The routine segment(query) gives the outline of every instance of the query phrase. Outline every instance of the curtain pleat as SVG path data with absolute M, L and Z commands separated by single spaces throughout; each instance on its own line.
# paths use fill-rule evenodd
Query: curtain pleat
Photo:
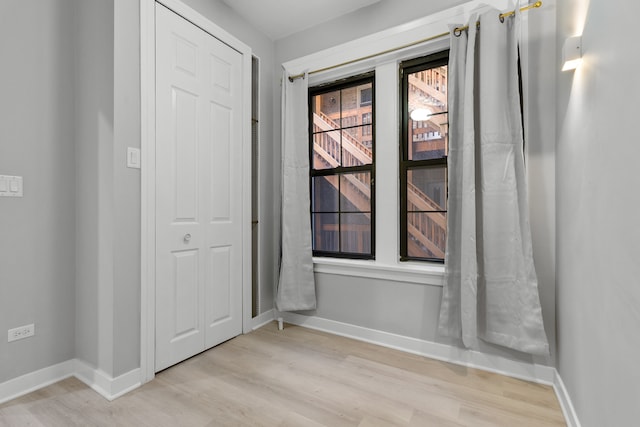
M 497 9 L 470 18 L 468 31 L 455 37 L 452 26 L 449 72 L 449 101 L 450 125 L 448 222 L 445 261 L 445 278 L 439 322 L 439 332 L 444 335 L 462 338 L 465 347 L 477 348 L 478 339 L 532 354 L 548 354 L 549 348 L 544 328 L 533 259 L 528 209 L 527 187 L 523 153 L 523 138 L 518 79 L 518 16 L 500 22 Z
M 276 308 L 280 311 L 290 311 L 316 309 L 316 297 L 312 255 L 310 216 L 309 171 L 308 114 L 308 77 L 296 79 L 292 82 L 288 79 L 289 73 L 284 69 L 282 81 L 282 187 L 281 220 L 281 260 L 279 281 L 276 298 Z

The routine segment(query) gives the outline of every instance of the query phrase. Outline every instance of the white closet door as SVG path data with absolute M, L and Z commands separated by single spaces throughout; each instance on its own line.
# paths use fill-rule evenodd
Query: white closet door
M 156 5 L 156 250 L 156 372 L 242 333 L 242 160 L 241 129 L 242 92 L 241 81 L 242 55 L 220 41 L 164 7 Z

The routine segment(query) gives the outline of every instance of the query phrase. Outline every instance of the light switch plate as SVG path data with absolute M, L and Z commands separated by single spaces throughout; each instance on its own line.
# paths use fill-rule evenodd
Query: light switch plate
M 19 176 L 0 175 L 0 197 L 23 197 L 23 177 Z
M 127 149 L 127 167 L 132 168 L 140 169 L 140 165 L 141 163 L 140 158 L 141 156 L 140 149 L 129 147 Z

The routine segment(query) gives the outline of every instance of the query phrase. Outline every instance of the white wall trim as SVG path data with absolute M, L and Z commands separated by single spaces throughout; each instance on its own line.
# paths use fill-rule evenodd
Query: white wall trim
M 555 368 L 547 366 L 516 361 L 502 357 L 460 348 L 445 344 L 437 343 L 349 324 L 312 316 L 308 316 L 287 312 L 282 312 L 277 314 L 286 322 L 366 342 L 463 366 L 482 370 L 547 385 L 553 385 L 555 380 Z
M 23 375 L 0 384 L 0 404 L 14 399 L 70 377 L 74 376 L 98 393 L 110 401 L 115 399 L 140 386 L 140 369 L 138 368 L 114 378 L 102 371 L 94 368 L 79 359 L 71 359 L 64 362 L 54 365 Z
M 556 370 L 556 373 L 553 386 L 557 397 L 565 418 L 568 427 L 581 427 L 581 425 L 569 394 L 559 373 Z
M 154 379 L 155 372 L 155 262 L 155 119 L 155 0 L 140 0 L 140 21 L 141 31 L 140 38 L 141 105 L 141 261 L 141 315 L 140 352 L 141 382 L 144 383 Z
M 271 309 L 257 316 L 252 319 L 252 330 L 255 330 L 275 320 L 275 314 L 274 309 Z
M 413 263 L 409 262 L 397 265 L 389 265 L 374 261 L 314 257 L 314 272 L 317 273 L 356 277 L 361 277 L 398 282 L 429 285 L 442 287 L 444 276 L 444 265 L 426 264 Z
M 140 0 L 141 47 L 140 52 L 141 60 L 141 214 L 141 357 L 139 373 L 141 384 L 149 381 L 155 377 L 155 176 L 155 6 L 156 0 Z M 242 331 L 246 333 L 252 331 L 251 306 L 251 172 L 250 168 L 251 160 L 251 94 L 249 90 L 243 90 L 243 103 L 242 156 L 244 165 L 249 165 L 243 169 L 242 222 L 247 225 L 243 228 L 242 315 Z M 242 54 L 243 74 L 242 79 L 244 88 L 251 87 L 251 48 L 179 0 L 158 0 L 158 3 L 170 9 Z
M 74 364 L 72 360 L 63 362 L 23 375 L 0 384 L 0 404 L 16 398 L 74 375 Z
M 114 378 L 103 371 L 92 367 L 85 362 L 78 359 L 73 359 L 74 369 L 74 376 L 85 384 L 108 400 L 111 401 L 140 386 L 141 384 L 141 378 L 140 367 Z

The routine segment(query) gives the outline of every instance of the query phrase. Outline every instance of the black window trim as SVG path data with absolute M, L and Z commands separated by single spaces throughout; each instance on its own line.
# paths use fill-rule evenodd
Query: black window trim
M 313 250 L 312 256 L 317 257 L 336 258 L 366 260 L 375 260 L 376 239 L 375 191 L 376 137 L 375 124 L 376 120 L 375 105 L 375 71 L 365 73 L 308 88 L 308 98 L 309 170 L 309 194 L 313 196 L 312 189 L 313 177 L 320 176 L 339 175 L 347 173 L 355 173 L 365 171 L 371 174 L 370 194 L 371 212 L 370 220 L 371 240 L 371 250 L 369 254 L 336 251 L 338 252 Z M 372 108 L 371 117 L 372 164 L 347 167 L 340 166 L 330 169 L 313 170 L 313 163 L 313 104 L 313 96 L 367 83 L 372 83 L 371 104 Z M 309 208 L 309 213 L 313 229 L 313 202 L 311 201 Z M 362 126 L 347 126 L 341 129 L 348 129 Z M 342 105 L 340 107 L 342 116 Z
M 399 101 L 400 123 L 399 166 L 400 222 L 399 226 L 400 242 L 400 262 L 411 261 L 431 262 L 443 264 L 445 259 L 408 256 L 408 240 L 407 219 L 408 215 L 407 202 L 407 174 L 410 169 L 447 165 L 447 157 L 423 160 L 408 160 L 408 131 L 409 117 L 407 97 L 408 91 L 408 75 L 419 71 L 433 68 L 448 64 L 449 49 L 432 54 L 401 62 L 399 69 L 399 88 L 400 92 Z M 445 211 L 432 211 L 436 212 L 447 212 Z

